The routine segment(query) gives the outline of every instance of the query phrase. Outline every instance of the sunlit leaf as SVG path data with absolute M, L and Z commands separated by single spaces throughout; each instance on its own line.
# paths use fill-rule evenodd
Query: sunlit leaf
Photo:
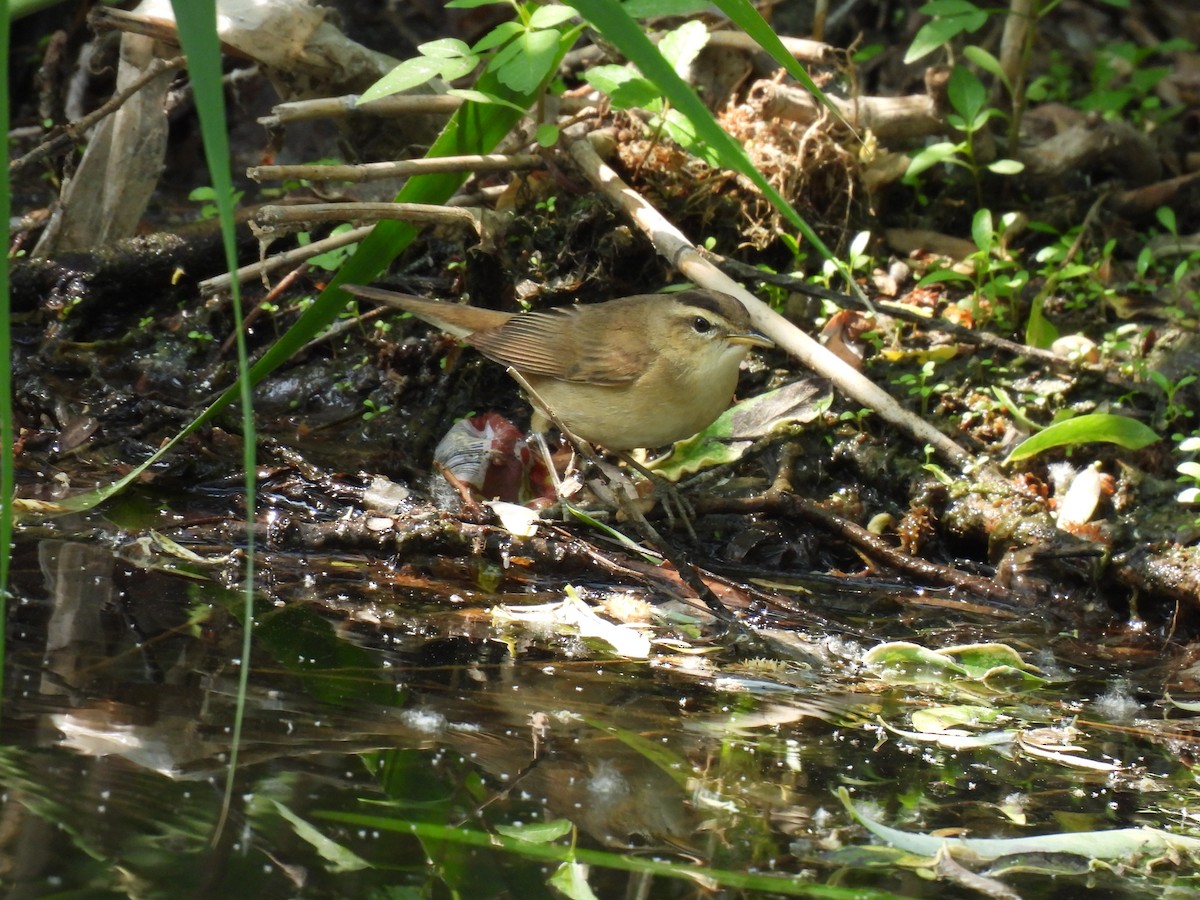
M 426 83 L 440 74 L 442 61 L 420 56 L 402 62 L 364 91 L 359 99 L 360 104 L 382 98 Z
M 1017 160 L 1009 159 L 1000 159 L 987 164 L 986 168 L 990 171 L 996 174 L 1007 175 L 1013 175 L 1023 171 L 1025 167 L 1024 163 Z
M 532 843 L 549 843 L 570 833 L 574 827 L 570 821 L 565 819 L 555 819 L 550 821 L 529 823 L 522 825 L 507 825 L 498 823 L 494 826 L 497 832 L 506 836 Z
M 536 31 L 526 31 L 516 37 L 499 52 L 489 65 L 489 69 L 494 72 L 501 83 L 519 93 L 529 93 L 536 89 L 551 73 L 557 61 L 558 49 L 562 36 L 555 28 Z
M 938 142 L 927 147 L 915 154 L 911 159 L 904 177 L 910 179 L 935 166 L 947 162 L 958 162 L 956 157 L 960 150 L 960 145 L 948 142 Z
M 1160 859 L 1170 854 L 1178 854 L 1189 858 L 1200 852 L 1200 839 L 1171 833 L 1151 828 L 1130 828 L 1101 831 L 1050 834 L 1006 839 L 966 838 L 950 838 L 902 831 L 884 825 L 867 815 L 863 809 L 854 804 L 846 788 L 839 788 L 836 793 L 852 817 L 882 841 L 909 852 L 933 856 L 944 847 L 954 849 L 956 858 L 962 861 L 984 861 L 1022 854 L 1052 853 L 1077 855 L 1087 859 L 1122 860 L 1129 865 L 1143 859 Z
M 356 871 L 373 867 L 371 863 L 324 835 L 316 828 L 278 801 L 272 801 L 279 814 L 292 825 L 296 835 L 311 845 L 323 859 L 329 863 L 328 871 L 336 873 Z
M 985 49 L 976 45 L 970 45 L 962 49 L 963 56 L 1002 82 L 1008 90 L 1012 93 L 1012 86 L 998 59 L 991 53 Z
M 697 20 L 691 20 L 665 35 L 658 45 L 659 50 L 667 61 L 671 63 L 675 70 L 681 76 L 685 78 L 692 63 L 709 40 L 709 32 L 703 23 Z
M 446 38 L 425 43 L 418 45 L 418 50 L 423 56 L 440 59 L 444 59 L 467 56 L 474 56 L 469 47 L 461 40 L 450 38 Z
M 562 864 L 548 880 L 548 883 L 571 900 L 598 900 L 587 881 L 587 867 L 573 860 Z
M 1138 420 L 1119 415 L 1098 413 L 1079 416 L 1051 425 L 1019 444 L 1006 458 L 1005 463 L 1021 461 L 1049 449 L 1095 442 L 1110 443 L 1132 450 L 1140 449 L 1154 443 L 1160 439 L 1156 432 Z
M 650 466 L 653 471 L 671 481 L 716 465 L 736 461 L 757 439 L 785 426 L 810 422 L 825 412 L 832 402 L 832 387 L 822 379 L 804 379 L 744 400 L 728 410 L 702 432 L 675 445 L 669 455 L 653 461 Z
M 534 29 L 547 29 L 552 28 L 577 16 L 577 12 L 573 8 L 563 5 L 549 5 L 536 8 L 530 19 L 529 26 Z
M 498 25 L 480 39 L 472 48 L 475 53 L 479 53 L 496 48 L 506 43 L 515 35 L 525 30 L 519 22 L 509 21 Z

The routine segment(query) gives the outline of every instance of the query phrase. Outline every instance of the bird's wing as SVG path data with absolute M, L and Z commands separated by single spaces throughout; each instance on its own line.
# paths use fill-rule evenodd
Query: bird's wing
M 630 343 L 644 345 L 644 341 L 624 340 L 595 322 L 589 307 L 567 307 L 517 315 L 501 327 L 475 333 L 466 338 L 467 342 L 495 361 L 526 374 L 540 375 L 565 381 L 615 385 L 633 382 L 651 364 L 645 353 L 629 350 Z

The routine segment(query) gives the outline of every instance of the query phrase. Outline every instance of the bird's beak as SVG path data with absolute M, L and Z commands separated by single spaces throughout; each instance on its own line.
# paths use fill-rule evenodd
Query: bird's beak
M 747 332 L 732 334 L 727 336 L 726 340 L 735 345 L 743 345 L 751 347 L 770 348 L 775 346 L 774 342 L 765 336 L 757 332 Z

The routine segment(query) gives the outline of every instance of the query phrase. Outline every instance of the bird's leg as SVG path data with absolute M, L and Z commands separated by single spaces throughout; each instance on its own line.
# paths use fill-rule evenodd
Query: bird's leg
M 751 630 L 733 615 L 705 582 L 699 571 L 685 558 L 676 553 L 647 520 L 635 503 L 621 490 L 613 492 L 619 507 L 641 532 L 644 538 L 654 545 L 675 568 L 684 582 L 695 591 L 697 596 L 724 626 L 733 628 L 743 636 L 753 638 Z M 520 373 L 509 366 L 508 373 L 526 392 L 528 396 L 540 410 L 570 441 L 578 454 L 586 459 L 603 472 L 600 461 L 591 447 L 568 429 Z M 655 482 L 666 482 L 637 462 L 624 457 Z M 696 536 L 688 520 L 688 528 L 694 540 Z M 669 489 L 674 492 L 674 486 L 666 483 Z M 543 438 L 540 446 L 546 447 Z
M 663 509 L 671 525 L 682 522 L 693 545 L 699 545 L 699 540 L 692 524 L 694 510 L 674 484 L 649 469 L 629 454 L 619 451 L 616 455 L 629 466 L 636 470 L 652 484 L 655 492 L 661 495 Z
M 658 492 L 664 497 L 663 507 L 672 526 L 679 520 L 683 521 L 693 545 L 699 542 L 691 522 L 691 509 L 673 485 L 653 473 L 625 452 L 616 452 L 617 456 L 648 479 Z M 606 470 L 590 445 L 572 433 L 518 371 L 510 366 L 506 371 L 523 389 L 543 415 L 565 435 L 580 456 L 587 460 L 602 473 Z M 630 519 L 644 525 L 657 537 L 657 533 L 649 525 L 631 497 L 623 490 L 615 490 L 613 494 L 619 508 Z M 544 454 L 555 483 L 556 492 L 562 500 L 561 485 L 549 457 L 549 453 L 540 431 L 535 429 L 539 446 Z M 631 486 L 634 496 L 637 490 Z
M 520 372 L 512 367 L 507 367 L 507 373 L 526 393 L 535 406 L 535 420 L 539 411 L 567 437 L 576 453 L 599 467 L 599 461 L 591 447 L 568 430 L 553 410 L 538 394 Z M 561 500 L 565 500 L 562 482 L 555 467 L 542 430 L 534 425 L 535 440 L 546 464 L 555 487 L 556 495 Z

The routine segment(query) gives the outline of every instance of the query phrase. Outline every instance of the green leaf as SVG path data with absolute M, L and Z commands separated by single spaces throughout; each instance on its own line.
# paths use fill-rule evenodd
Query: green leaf
M 418 45 L 417 50 L 424 56 L 437 59 L 445 59 L 470 56 L 474 56 L 470 48 L 461 40 L 450 38 L 446 38 L 425 43 Z
M 1011 94 L 1012 86 L 998 59 L 992 53 L 981 47 L 971 44 L 963 49 L 963 56 L 999 80 Z
M 320 856 L 328 862 L 327 870 L 336 873 L 357 871 L 374 867 L 370 863 L 347 848 L 327 837 L 311 824 L 293 812 L 288 807 L 277 801 L 271 800 L 280 816 L 292 825 L 296 834 L 314 848 Z
M 488 93 L 474 89 L 463 89 L 453 88 L 446 91 L 446 95 L 455 96 L 473 103 L 499 105 L 523 114 L 527 111 L 520 106 L 495 94 Z
M 885 681 L 891 684 L 910 685 L 935 683 L 950 685 L 967 677 L 967 670 L 946 655 L 910 642 L 889 642 L 874 647 L 863 656 L 863 665 L 874 671 Z
M 557 63 L 557 50 L 563 34 L 553 28 L 537 31 L 526 31 L 516 37 L 499 52 L 489 65 L 489 69 L 494 72 L 501 83 L 513 90 L 522 93 L 528 93 L 536 90 L 552 72 Z
M 1059 336 L 1059 329 L 1045 317 L 1044 306 L 1044 300 L 1039 297 L 1035 299 L 1031 305 L 1025 331 L 1025 342 L 1031 346 L 1044 349 L 1050 347 Z
M 1052 425 L 1022 442 L 1006 458 L 1005 463 L 1020 461 L 1052 448 L 1095 442 L 1112 443 L 1131 450 L 1140 449 L 1159 440 L 1157 433 L 1142 423 L 1129 417 L 1113 414 L 1089 414 L 1072 418 Z
M 402 62 L 368 88 L 359 98 L 359 104 L 382 98 L 423 84 L 440 75 L 442 64 L 440 60 L 419 56 Z
M 1013 175 L 1022 171 L 1025 167 L 1023 163 L 1019 161 L 1010 159 L 1000 159 L 988 164 L 985 168 L 994 173 L 1004 175 Z
M 558 126 L 552 123 L 542 123 L 536 128 L 535 139 L 539 146 L 546 148 L 552 148 L 557 144 L 560 136 L 560 132 Z
M 560 892 L 570 900 L 598 900 L 587 881 L 587 867 L 577 861 L 569 861 L 563 863 L 548 880 L 548 884 Z
M 958 163 L 957 155 L 960 151 L 962 145 L 948 142 L 938 142 L 927 147 L 913 156 L 904 177 L 906 181 L 912 178 L 937 165 L 947 162 Z
M 952 72 L 947 84 L 947 97 L 952 107 L 971 124 L 975 123 L 987 101 L 987 91 L 978 77 L 968 69 L 962 66 L 956 66 Z
M 903 59 L 904 63 L 908 64 L 918 61 L 941 47 L 962 31 L 961 25 L 952 19 L 936 19 L 923 25 L 916 34 Z
M 636 19 L 687 16 L 701 12 L 708 11 L 711 5 L 709 0 L 628 0 L 622 5 L 628 15 Z
M 959 282 L 970 282 L 972 277 L 967 274 L 950 269 L 938 269 L 921 278 L 917 285 L 918 288 L 924 287 L 930 284 L 939 284 Z
M 441 60 L 440 76 L 444 81 L 451 82 L 469 74 L 477 67 L 479 61 L 477 57 L 470 56 Z
M 702 22 L 695 20 L 684 23 L 678 28 L 666 34 L 659 43 L 658 48 L 664 57 L 681 77 L 686 77 L 690 66 L 709 40 L 709 32 Z
M 922 13 L 936 17 L 920 28 L 904 57 L 904 63 L 910 63 L 920 59 L 947 43 L 963 32 L 975 32 L 987 22 L 987 13 L 965 0 L 936 0 L 920 8 Z
M 973 241 L 980 250 L 990 252 L 995 242 L 996 237 L 992 214 L 990 210 L 986 208 L 978 209 L 972 219 L 971 233 Z
M 556 819 L 548 821 L 532 823 L 518 826 L 506 825 L 497 823 L 494 827 L 498 833 L 523 841 L 533 843 L 549 843 L 570 833 L 574 826 L 568 819 Z
M 472 51 L 478 54 L 502 45 L 506 43 L 515 35 L 526 30 L 518 21 L 507 21 L 495 27 L 492 31 L 485 35 L 472 47 Z
M 810 377 L 744 400 L 728 410 L 702 432 L 675 445 L 670 454 L 653 461 L 649 466 L 656 474 L 671 481 L 712 466 L 735 461 L 741 457 L 754 441 L 782 427 L 810 422 L 827 411 L 832 402 L 832 388 L 823 380 Z
M 539 6 L 530 18 L 529 29 L 550 29 L 577 16 L 577 12 L 573 8 L 563 5 Z
M 635 72 L 631 67 L 619 65 L 596 66 L 584 73 L 585 81 L 609 97 L 614 109 L 647 108 L 656 104 L 660 105 L 661 93 L 649 80 Z

